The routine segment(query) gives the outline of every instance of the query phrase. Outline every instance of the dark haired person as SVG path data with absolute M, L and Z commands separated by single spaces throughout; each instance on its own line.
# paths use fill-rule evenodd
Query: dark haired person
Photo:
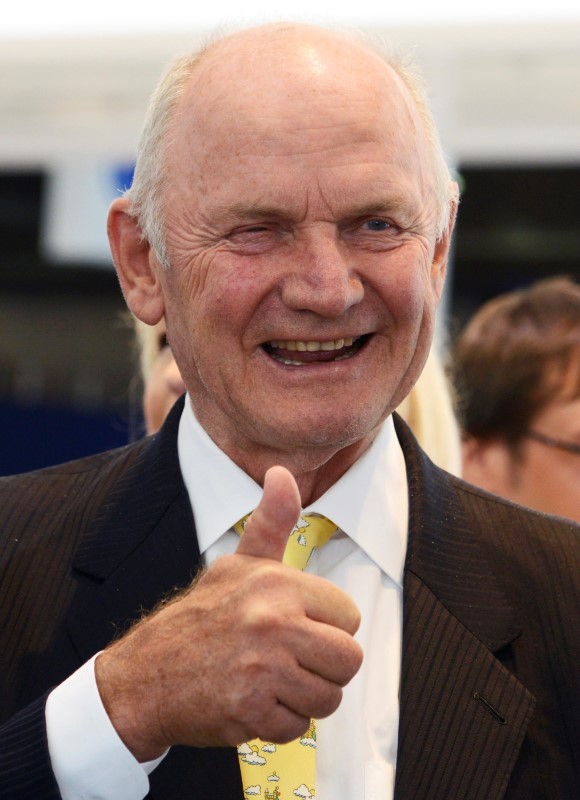
M 580 286 L 566 276 L 536 282 L 528 288 L 502 295 L 486 303 L 471 320 L 456 342 L 452 368 L 458 399 L 458 413 L 463 433 L 463 473 L 466 480 L 509 499 L 535 509 L 580 520 Z

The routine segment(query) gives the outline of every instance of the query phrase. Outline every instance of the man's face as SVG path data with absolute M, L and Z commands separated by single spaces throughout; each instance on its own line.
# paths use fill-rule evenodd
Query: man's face
M 405 396 L 419 374 L 427 352 L 443 277 L 447 240 L 436 248 L 433 188 L 426 147 L 414 109 L 397 78 L 377 58 L 357 49 L 350 59 L 336 43 L 324 47 L 311 43 L 287 48 L 283 40 L 267 54 L 257 48 L 249 68 L 246 48 L 233 46 L 209 59 L 194 78 L 175 121 L 166 183 L 167 243 L 172 267 L 162 277 L 169 339 L 197 415 L 214 440 L 238 462 L 266 452 L 305 454 L 321 463 L 333 453 L 358 441 L 369 442 L 380 423 Z M 282 85 L 273 77 L 282 63 L 287 77 Z

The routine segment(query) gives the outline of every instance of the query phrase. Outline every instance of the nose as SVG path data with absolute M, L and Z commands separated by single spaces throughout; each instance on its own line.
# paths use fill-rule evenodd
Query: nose
M 337 318 L 361 301 L 364 295 L 364 287 L 360 276 L 350 261 L 348 247 L 329 226 L 329 230 L 311 230 L 302 236 L 293 253 L 291 265 L 282 285 L 282 298 L 287 307 L 293 310 L 313 312 L 323 317 Z

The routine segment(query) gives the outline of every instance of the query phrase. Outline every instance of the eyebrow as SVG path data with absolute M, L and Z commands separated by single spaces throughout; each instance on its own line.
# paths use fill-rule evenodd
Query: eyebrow
M 279 220 L 287 220 L 293 217 L 292 213 L 278 206 L 272 205 L 261 205 L 257 203 L 245 203 L 241 202 L 230 205 L 219 205 L 212 210 L 219 215 L 226 216 L 238 220 L 266 219 Z M 345 220 L 382 214 L 388 214 L 396 212 L 407 214 L 412 213 L 410 199 L 395 195 L 388 200 L 381 200 L 348 209 L 341 216 Z
M 217 212 L 234 218 L 239 220 L 263 218 L 274 219 L 286 219 L 290 216 L 288 212 L 279 207 L 273 206 L 264 206 L 256 204 L 236 203 L 230 206 L 218 206 Z
M 409 200 L 401 197 L 393 197 L 386 201 L 379 201 L 367 204 L 363 206 L 353 208 L 346 216 L 348 218 L 356 218 L 375 215 L 388 214 L 395 212 L 409 213 L 410 209 L 410 205 Z

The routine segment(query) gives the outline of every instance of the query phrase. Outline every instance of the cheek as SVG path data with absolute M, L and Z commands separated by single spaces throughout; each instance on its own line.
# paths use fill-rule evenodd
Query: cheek
M 257 343 L 255 319 L 261 316 L 257 312 L 262 296 L 259 266 L 244 259 L 242 264 L 221 252 L 211 251 L 176 266 L 174 276 L 168 276 L 169 299 L 166 316 L 169 341 L 189 392 L 194 395 L 210 386 L 231 383 L 231 379 Z
M 177 361 L 184 369 L 185 376 L 189 372 L 187 365 L 191 363 L 192 351 L 203 347 L 216 336 L 218 328 L 227 312 L 221 299 L 227 284 L 227 275 L 225 281 L 220 280 L 221 271 L 214 253 L 210 251 L 185 259 L 171 254 L 171 267 L 164 277 L 164 287 L 166 298 L 166 314 L 167 336 Z
M 192 257 L 177 263 L 175 270 L 174 293 L 179 295 L 174 299 L 186 298 L 189 308 L 197 308 L 201 313 L 208 314 L 213 311 L 216 317 L 231 315 L 232 311 L 248 304 L 250 299 L 260 295 L 264 290 L 264 284 L 272 270 L 261 264 L 260 258 L 240 257 L 227 252 L 224 248 L 217 247 L 199 253 Z
M 391 325 L 388 331 L 389 345 L 393 368 L 400 374 L 397 392 L 397 402 L 402 401 L 417 380 L 427 358 L 431 344 L 435 322 L 435 315 L 438 301 L 433 290 L 428 266 L 424 266 L 405 259 L 396 269 L 392 269 L 389 281 L 383 286 L 382 295 L 384 306 L 388 309 L 391 320 Z
M 259 258 L 243 258 L 221 255 L 212 260 L 211 267 L 207 270 L 202 292 L 196 296 L 193 314 L 201 324 L 201 331 L 212 334 L 224 342 L 228 339 L 235 347 L 250 350 L 254 348 L 261 337 L 260 330 L 263 320 L 268 318 L 274 313 L 271 309 L 278 308 L 277 280 L 274 265 Z
M 412 251 L 384 265 L 380 281 L 380 294 L 383 304 L 387 308 L 397 327 L 407 329 L 410 335 L 413 330 L 419 332 L 425 328 L 428 333 L 432 327 L 438 301 L 430 276 L 430 269 L 425 258 L 419 258 Z M 405 343 L 404 337 L 400 342 Z
M 178 250 L 170 252 L 171 264 L 170 268 L 166 275 L 167 291 L 173 304 L 177 306 L 190 308 L 198 305 L 203 306 L 206 302 L 206 296 L 212 289 L 212 282 L 215 277 L 215 271 L 213 267 L 215 260 L 215 255 L 212 250 L 199 252 L 183 252 Z

